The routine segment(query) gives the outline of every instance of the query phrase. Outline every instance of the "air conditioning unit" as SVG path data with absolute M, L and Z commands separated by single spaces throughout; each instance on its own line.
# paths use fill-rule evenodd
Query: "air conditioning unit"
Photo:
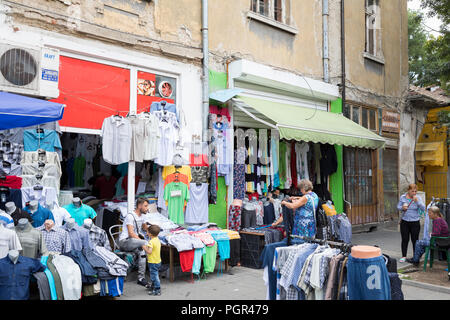
M 8 44 L 0 44 L 0 90 L 15 93 L 47 98 L 47 99 L 56 98 L 59 96 L 58 82 L 59 78 L 59 50 L 43 47 L 33 47 L 19 46 Z

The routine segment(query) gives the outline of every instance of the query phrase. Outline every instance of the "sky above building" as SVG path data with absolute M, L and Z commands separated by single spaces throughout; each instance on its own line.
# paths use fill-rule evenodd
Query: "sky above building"
M 423 24 L 424 29 L 432 34 L 436 37 L 440 35 L 439 31 L 442 23 L 437 17 L 433 17 L 431 18 L 427 16 L 428 10 L 425 10 L 421 8 L 421 0 L 408 0 L 408 9 L 410 9 L 424 13 L 424 19 L 425 17 Z

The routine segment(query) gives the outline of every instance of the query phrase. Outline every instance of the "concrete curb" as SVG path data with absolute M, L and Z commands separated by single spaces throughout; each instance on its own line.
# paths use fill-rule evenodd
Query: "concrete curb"
M 403 285 L 411 286 L 425 289 L 433 291 L 438 292 L 449 294 L 450 294 L 450 288 L 436 285 L 420 282 L 412 280 L 401 279 Z

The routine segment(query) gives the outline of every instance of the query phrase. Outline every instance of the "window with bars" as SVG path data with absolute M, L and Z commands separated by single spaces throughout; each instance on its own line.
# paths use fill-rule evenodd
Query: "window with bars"
M 364 127 L 375 132 L 379 131 L 378 130 L 378 109 L 371 108 L 355 105 L 349 104 L 345 104 L 343 111 L 343 115 Z

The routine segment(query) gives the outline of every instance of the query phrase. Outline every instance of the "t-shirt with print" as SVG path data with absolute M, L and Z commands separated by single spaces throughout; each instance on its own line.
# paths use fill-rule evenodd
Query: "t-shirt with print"
M 173 182 L 169 184 L 164 188 L 164 198 L 167 202 L 168 210 L 168 216 L 170 220 L 179 225 L 184 223 L 184 207 L 185 201 L 189 201 L 189 196 L 190 198 L 188 187 L 184 183 L 180 182 Z
M 157 264 L 161 262 L 160 249 L 161 251 L 161 245 L 160 241 L 158 237 L 155 237 L 148 241 L 148 242 L 147 246 L 153 249 L 151 254 L 147 254 L 147 262 L 150 263 Z

